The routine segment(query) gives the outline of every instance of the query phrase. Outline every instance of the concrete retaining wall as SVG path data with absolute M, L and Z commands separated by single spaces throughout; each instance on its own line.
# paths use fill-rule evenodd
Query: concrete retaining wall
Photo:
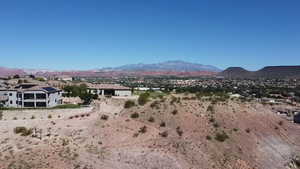
M 13 120 L 32 119 L 30 118 L 34 117 L 34 119 L 49 119 L 49 115 L 54 119 L 61 118 L 59 119 L 66 118 L 67 118 L 73 115 L 86 114 L 91 112 L 92 111 L 92 107 L 85 107 L 85 108 L 65 109 L 43 109 L 23 110 L 3 110 L 2 112 L 3 115 L 2 120 Z

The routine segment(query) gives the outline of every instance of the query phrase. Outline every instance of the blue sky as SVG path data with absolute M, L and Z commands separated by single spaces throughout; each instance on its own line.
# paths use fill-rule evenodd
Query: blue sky
M 255 70 L 267 65 L 300 65 L 300 0 L 294 0 L 170 0 L 66 0 L 2 0 L 0 4 L 0 66 L 24 68 L 40 68 L 61 70 L 74 69 L 92 69 L 102 67 L 117 66 L 132 63 L 152 63 L 169 60 L 182 60 L 204 64 L 209 64 L 224 69 L 230 66 L 241 66 L 251 70 Z

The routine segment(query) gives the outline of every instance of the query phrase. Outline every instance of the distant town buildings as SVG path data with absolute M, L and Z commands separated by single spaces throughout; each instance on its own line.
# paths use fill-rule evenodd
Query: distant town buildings
M 74 79 L 70 76 L 67 76 L 64 75 L 56 77 L 57 80 L 66 81 L 71 81 Z
M 88 91 L 93 94 L 96 94 L 104 96 L 130 96 L 132 95 L 132 91 L 131 88 L 119 85 L 120 84 L 88 84 Z

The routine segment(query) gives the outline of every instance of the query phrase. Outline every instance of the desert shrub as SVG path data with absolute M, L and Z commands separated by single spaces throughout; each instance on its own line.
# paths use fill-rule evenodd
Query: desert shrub
M 150 122 L 154 122 L 155 121 L 154 117 L 151 117 L 147 120 Z
M 173 110 L 171 113 L 174 115 L 176 115 L 178 112 L 178 110 Z
M 214 121 L 215 123 L 215 120 L 212 116 L 209 120 L 209 122 L 213 123 Z
M 207 111 L 212 112 L 213 112 L 213 107 L 214 106 L 210 105 L 207 107 Z
M 179 126 L 176 128 L 177 135 L 178 134 L 180 136 L 182 136 L 183 132 Z
M 166 125 L 166 123 L 162 121 L 160 124 L 160 127 L 165 127 Z
M 135 106 L 135 102 L 131 100 L 127 100 L 124 105 L 124 108 L 130 108 L 134 106 Z
M 52 117 L 52 115 L 48 115 L 48 118 L 51 119 Z
M 250 133 L 251 130 L 248 128 L 245 130 L 247 133 Z
M 3 116 L 3 111 L 0 111 L 0 120 L 2 120 Z
M 169 132 L 165 131 L 158 134 L 162 137 L 168 137 L 168 133 Z
M 138 118 L 139 116 L 139 114 L 135 112 L 136 113 L 131 114 L 131 118 Z
M 149 98 L 149 95 L 150 97 L 149 93 L 144 93 L 140 94 L 140 95 L 138 99 L 138 104 L 140 105 L 144 105 L 148 102 Z
M 283 121 L 279 121 L 278 123 L 281 127 L 283 125 Z
M 17 117 L 14 117 L 13 120 L 17 120 Z
M 65 146 L 69 145 L 69 140 L 65 138 L 63 138 L 62 141 L 62 145 Z
M 22 127 L 18 127 L 14 128 L 14 133 L 19 134 L 21 134 L 21 136 L 27 136 L 32 134 L 33 132 L 33 130 L 31 129 L 27 129 L 26 127 L 20 126 Z
M 237 132 L 239 129 L 237 128 L 233 128 L 233 131 Z
M 222 142 L 223 142 L 227 139 L 229 139 L 229 136 L 223 131 L 224 132 L 219 133 L 221 132 L 216 133 L 215 138 L 215 140 Z
M 178 98 L 174 96 L 172 96 L 171 99 L 170 104 L 172 105 L 176 102 L 178 102 Z
M 108 120 L 109 116 L 107 115 L 101 115 L 101 119 L 104 120 Z
M 157 101 L 155 101 L 151 103 L 150 106 L 152 108 L 157 108 L 158 110 L 159 106 L 159 102 Z
M 216 128 L 218 128 L 220 125 L 216 122 L 212 125 Z
M 208 140 L 211 140 L 212 138 L 212 137 L 208 135 L 209 136 L 206 136 L 207 141 Z
M 166 101 L 166 98 L 161 98 L 160 102 L 162 102 L 162 103 Z
M 147 128 L 148 127 L 144 126 L 139 129 L 139 133 L 146 133 L 147 129 Z
M 31 119 L 35 119 L 35 116 L 33 115 L 32 114 Z
M 37 77 L 34 79 L 42 82 L 46 81 L 45 80 L 45 79 L 41 77 Z

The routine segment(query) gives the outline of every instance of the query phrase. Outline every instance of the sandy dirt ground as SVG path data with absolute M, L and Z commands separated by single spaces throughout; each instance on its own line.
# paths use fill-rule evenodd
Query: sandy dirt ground
M 300 126 L 277 115 L 271 106 L 253 102 L 243 103 L 239 101 L 230 101 L 214 103 L 210 101 L 199 100 L 179 95 L 181 99 L 175 103 L 170 100 L 175 97 L 167 96 L 162 99 L 152 100 L 144 106 L 137 106 L 127 109 L 123 109 L 126 98 L 108 98 L 95 101 L 90 108 L 78 109 L 67 109 L 51 111 L 17 112 L 4 111 L 0 124 L 0 169 L 141 169 L 282 169 L 297 168 L 292 163 L 293 158 L 300 152 Z M 26 136 L 14 133 L 14 128 L 22 125 L 28 129 L 33 129 L 33 134 Z M 216 136 L 221 134 L 221 138 Z M 34 114 L 35 118 L 31 118 Z M 221 140 L 226 136 L 225 140 Z

